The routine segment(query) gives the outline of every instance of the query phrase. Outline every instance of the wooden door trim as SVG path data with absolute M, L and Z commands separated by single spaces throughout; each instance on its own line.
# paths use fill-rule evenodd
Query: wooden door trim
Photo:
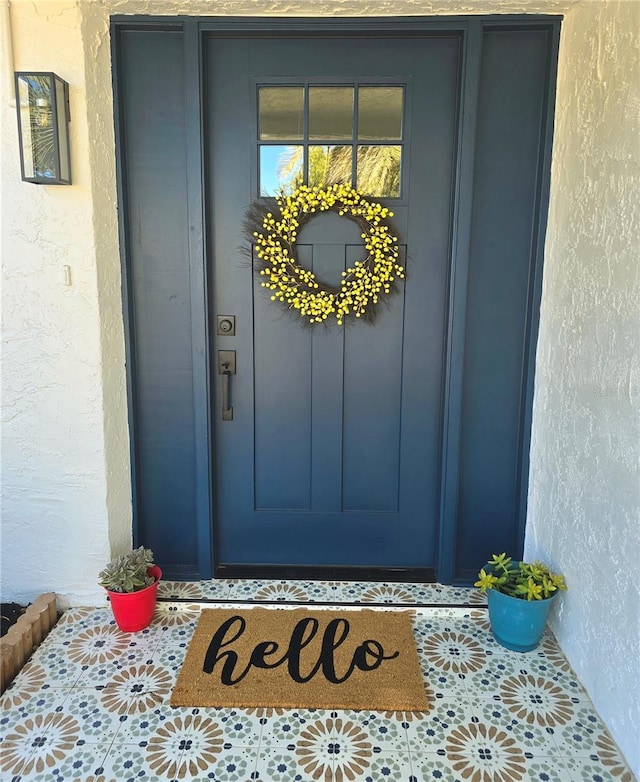
M 461 68 L 462 79 L 459 112 L 457 153 L 453 192 L 451 251 L 447 337 L 445 356 L 442 425 L 442 463 L 438 556 L 438 577 L 444 584 L 453 581 L 455 569 L 455 545 L 457 529 L 459 469 L 459 455 L 461 442 L 465 336 L 466 330 L 466 304 L 469 269 L 475 148 L 482 42 L 482 23 L 478 20 L 470 20 L 463 46 Z

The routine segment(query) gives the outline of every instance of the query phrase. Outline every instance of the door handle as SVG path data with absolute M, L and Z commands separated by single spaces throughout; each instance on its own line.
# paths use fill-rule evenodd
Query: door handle
M 228 350 L 218 350 L 218 373 L 222 378 L 222 421 L 233 421 L 233 408 L 230 403 L 230 376 L 236 374 L 236 352 Z

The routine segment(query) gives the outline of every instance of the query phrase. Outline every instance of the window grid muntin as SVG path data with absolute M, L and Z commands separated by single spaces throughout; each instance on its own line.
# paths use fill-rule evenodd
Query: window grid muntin
M 400 150 L 399 191 L 398 196 L 378 196 L 387 199 L 397 201 L 403 199 L 404 179 L 404 171 L 406 163 L 407 93 L 407 84 L 395 78 L 390 80 L 379 79 L 375 81 L 357 80 L 341 83 L 330 80 L 278 81 L 257 81 L 256 104 L 257 109 L 255 126 L 257 142 L 257 185 L 258 197 L 274 197 L 261 195 L 262 172 L 260 168 L 260 147 L 265 146 L 303 146 L 303 182 L 309 183 L 309 147 L 314 146 L 351 146 L 351 183 L 354 188 L 357 183 L 357 155 L 359 146 L 399 146 Z M 352 132 L 351 142 L 345 140 L 337 145 L 330 140 L 309 139 L 309 87 L 350 87 L 354 89 Z M 265 141 L 260 139 L 259 119 L 260 115 L 259 97 L 261 87 L 304 87 L 303 139 L 294 138 Z M 359 91 L 361 87 L 396 87 L 402 90 L 401 121 L 402 139 L 380 139 L 373 143 L 369 140 L 358 140 Z

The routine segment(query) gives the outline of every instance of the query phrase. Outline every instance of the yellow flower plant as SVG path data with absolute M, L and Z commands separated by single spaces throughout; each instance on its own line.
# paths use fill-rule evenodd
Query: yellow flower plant
M 335 318 L 338 325 L 342 325 L 345 317 L 353 314 L 356 318 L 371 317 L 375 306 L 382 295 L 391 293 L 396 278 L 404 278 L 404 269 L 400 262 L 397 236 L 393 234 L 388 219 L 394 214 L 379 203 L 368 200 L 360 192 L 345 184 L 335 184 L 324 188 L 300 186 L 290 195 L 284 195 L 276 199 L 277 209 L 262 216 L 261 227 L 253 232 L 257 257 L 260 263 L 260 275 L 265 277 L 262 286 L 272 291 L 271 299 L 282 303 L 313 324 Z M 296 262 L 295 245 L 300 229 L 315 213 L 334 211 L 355 221 L 361 228 L 367 256 L 343 272 L 340 287 L 332 288 L 319 281 L 313 272 L 303 268 Z
M 537 561 L 532 564 L 521 562 L 515 562 L 505 553 L 498 555 L 494 554 L 487 564 L 487 569 L 481 569 L 474 585 L 484 592 L 490 589 L 518 598 L 530 601 L 547 599 L 559 590 L 566 590 L 566 584 L 562 575 L 553 573 L 545 564 Z

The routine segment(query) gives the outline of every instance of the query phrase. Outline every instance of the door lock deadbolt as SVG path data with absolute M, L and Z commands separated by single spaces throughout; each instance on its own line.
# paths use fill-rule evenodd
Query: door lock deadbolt
M 217 318 L 217 336 L 235 336 L 235 316 L 218 315 Z

